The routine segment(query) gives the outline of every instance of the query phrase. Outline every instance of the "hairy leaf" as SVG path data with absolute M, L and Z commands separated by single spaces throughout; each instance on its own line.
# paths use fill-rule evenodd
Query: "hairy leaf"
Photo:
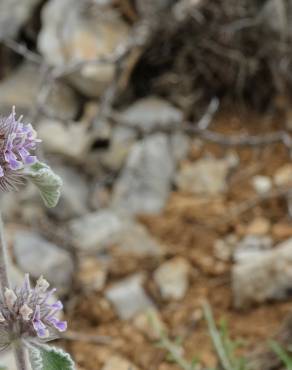
M 60 177 L 54 173 L 50 167 L 43 163 L 38 162 L 25 171 L 25 175 L 38 187 L 41 196 L 46 206 L 50 208 L 55 207 L 57 204 L 60 196 L 60 192 L 62 185 L 62 181 Z
M 33 370 L 75 370 L 74 362 L 72 360 L 69 354 L 58 348 L 45 345 L 37 345 L 37 347 L 32 347 L 29 349 L 30 353 L 30 357 L 31 365 Z

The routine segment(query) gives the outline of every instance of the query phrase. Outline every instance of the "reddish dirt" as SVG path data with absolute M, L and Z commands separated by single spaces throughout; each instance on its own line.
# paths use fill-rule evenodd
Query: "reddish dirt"
M 141 216 L 140 220 L 149 230 L 166 248 L 165 259 L 175 256 L 184 256 L 191 262 L 192 268 L 190 287 L 184 299 L 179 302 L 162 302 L 152 278 L 153 271 L 163 261 L 159 259 L 139 261 L 132 256 L 123 256 L 122 262 L 118 256 L 111 267 L 110 282 L 142 268 L 148 277 L 146 288 L 157 304 L 163 320 L 167 327 L 170 338 L 181 337 L 186 358 L 199 357 L 204 365 L 215 366 L 216 359 L 202 314 L 201 306 L 203 301 L 208 300 L 213 308 L 216 320 L 223 318 L 227 320 L 232 338 L 239 338 L 245 341 L 245 352 L 253 350 L 259 343 L 263 343 L 277 331 L 284 318 L 291 310 L 291 302 L 271 302 L 242 311 L 233 309 L 230 274 L 231 262 L 221 262 L 214 256 L 213 247 L 215 240 L 232 232 L 241 236 L 245 233 L 247 224 L 255 217 L 263 216 L 273 224 L 270 232 L 276 243 L 292 235 L 292 228 L 287 217 L 287 204 L 280 196 L 261 202 L 250 184 L 250 178 L 256 174 L 272 175 L 279 166 L 289 162 L 289 155 L 283 145 L 278 144 L 261 148 L 249 148 L 233 149 L 240 158 L 240 164 L 230 176 L 228 192 L 220 197 L 203 199 L 189 194 L 173 191 L 165 211 L 160 216 Z M 110 306 L 100 294 L 86 294 L 80 293 L 68 315 L 74 329 L 87 333 L 110 336 L 109 342 L 103 345 L 78 341 L 67 343 L 68 348 L 73 354 L 81 369 L 87 370 L 100 369 L 111 354 L 119 354 L 130 360 L 142 370 L 179 370 L 179 367 L 168 361 L 165 351 L 157 346 L 155 341 L 136 328 L 133 322 L 123 322 L 119 320 Z M 235 112 L 234 116 L 222 114 L 212 125 L 212 129 L 225 133 L 247 133 L 259 135 L 281 127 L 279 120 L 266 119 L 241 112 L 241 122 L 237 117 L 239 112 Z M 208 153 L 221 157 L 226 154 L 226 147 L 205 143 L 200 147 L 194 145 L 187 160 L 193 161 Z M 253 198 L 258 200 L 245 212 L 237 212 L 233 217 L 229 217 L 231 209 Z

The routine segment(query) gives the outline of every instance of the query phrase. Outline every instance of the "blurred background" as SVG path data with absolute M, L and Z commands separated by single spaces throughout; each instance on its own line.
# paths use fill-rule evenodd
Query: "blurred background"
M 24 122 L 32 122 L 43 142 L 38 154 L 62 177 L 64 184 L 60 202 L 55 209 L 45 209 L 35 188 L 27 185 L 20 192 L 1 195 L 1 203 L 13 264 L 13 275 L 16 283 L 26 271 L 35 279 L 42 274 L 56 287 L 65 304 L 65 316 L 69 323 L 69 330 L 57 344 L 67 349 L 76 361 L 78 370 L 178 370 L 182 369 L 267 370 L 289 368 L 292 333 L 291 306 L 292 278 L 292 137 L 290 133 L 292 129 L 292 1 L 286 0 L 0 0 L 0 113 L 6 116 L 14 104 L 18 115 L 24 114 Z M 9 370 L 13 370 L 10 353 L 1 358 Z M 218 325 L 215 329 L 211 311 Z

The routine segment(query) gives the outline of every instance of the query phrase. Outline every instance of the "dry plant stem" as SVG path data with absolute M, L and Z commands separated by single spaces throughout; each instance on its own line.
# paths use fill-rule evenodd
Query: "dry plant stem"
M 19 370 L 28 370 L 27 362 L 26 357 L 26 350 L 23 345 L 21 341 L 20 340 L 15 342 L 14 342 L 13 346 L 14 352 L 17 368 Z

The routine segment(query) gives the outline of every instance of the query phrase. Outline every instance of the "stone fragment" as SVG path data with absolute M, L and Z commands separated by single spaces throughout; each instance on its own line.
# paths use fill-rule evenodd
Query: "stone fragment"
M 151 96 L 146 98 L 140 99 L 120 113 L 117 114 L 117 120 L 122 123 L 128 126 L 135 128 L 141 132 L 148 133 L 156 129 L 157 127 L 165 130 L 170 129 L 177 128 L 183 119 L 183 115 L 181 111 L 170 104 L 170 103 L 163 99 L 155 96 Z
M 200 159 L 193 163 L 190 163 L 182 167 L 178 173 L 176 179 L 176 184 L 180 190 L 196 194 L 209 195 L 217 195 L 225 191 L 227 187 L 227 176 L 234 164 L 229 157 L 224 159 L 208 158 Z
M 6 114 L 11 112 L 11 107 L 15 105 L 18 113 L 24 115 L 28 119 L 31 111 L 37 102 L 37 100 L 40 90 L 42 77 L 38 66 L 28 62 L 24 62 L 10 75 L 0 82 L 0 103 L 1 115 Z M 79 108 L 77 97 L 74 92 L 70 87 L 59 81 L 56 82 L 44 105 L 45 111 L 44 113 L 63 120 L 73 119 L 76 115 Z
M 160 290 L 161 295 L 164 299 L 168 299 L 179 300 L 183 299 L 187 291 L 189 283 L 188 275 L 191 267 L 187 260 L 181 257 L 176 257 L 163 263 L 154 273 L 154 279 Z
M 129 30 L 128 25 L 123 21 L 118 13 L 111 8 L 101 8 L 96 4 L 96 8 L 86 7 L 82 2 L 74 0 L 51 0 L 44 5 L 42 12 L 42 27 L 38 39 L 38 47 L 48 63 L 55 66 L 63 67 L 66 65 L 72 66 L 81 62 L 89 62 L 101 58 L 105 58 L 113 54 L 120 45 L 126 43 Z M 105 88 L 111 81 L 114 75 L 115 67 L 115 63 L 84 63 L 84 64 L 67 74 L 67 78 L 78 88 L 80 92 L 91 97 L 99 97 L 103 92 Z
M 272 187 L 272 183 L 271 178 L 267 176 L 257 175 L 252 178 L 252 184 L 257 193 L 261 195 L 262 194 L 264 194 L 270 191 Z
M 262 303 L 269 300 L 281 300 L 291 296 L 292 282 L 292 239 L 289 239 L 280 244 L 275 249 L 263 251 L 257 255 L 252 256 L 243 263 L 238 263 L 233 267 L 232 274 L 232 288 L 235 307 L 244 308 L 256 303 Z
M 238 242 L 238 237 L 234 234 L 229 234 L 223 239 L 217 239 L 214 244 L 214 256 L 218 259 L 225 262 L 231 260 L 235 247 Z
M 115 213 L 109 210 L 102 210 L 97 212 L 96 212 L 85 215 L 84 217 L 78 218 L 70 222 L 69 226 L 71 231 L 75 246 L 81 250 L 101 250 L 114 243 L 114 235 L 120 233 L 123 229 L 123 222 L 119 216 Z
M 275 185 L 280 186 L 287 186 L 292 184 L 292 164 L 287 163 L 278 169 L 277 170 L 274 175 L 274 181 Z
M 268 236 L 247 235 L 239 242 L 235 249 L 233 257 L 235 261 L 239 262 L 243 262 L 248 261 L 254 257 L 261 256 L 263 252 L 272 248 L 272 239 Z
M 246 232 L 247 234 L 254 235 L 266 235 L 270 231 L 271 225 L 270 221 L 267 219 L 262 217 L 258 217 L 254 219 L 247 225 Z
M 89 187 L 81 173 L 71 167 L 67 166 L 54 166 L 54 170 L 62 179 L 63 183 L 61 195 L 60 199 L 56 207 L 49 210 L 50 214 L 54 215 L 57 218 L 63 220 L 83 215 L 88 212 L 87 202 L 89 194 Z
M 131 362 L 124 358 L 119 356 L 114 356 L 110 357 L 102 368 L 102 370 L 139 370 L 136 366 L 131 363 Z
M 115 308 L 120 319 L 127 320 L 133 318 L 137 314 L 144 311 L 148 308 L 154 306 L 151 300 L 145 292 L 143 286 L 143 282 L 144 278 L 143 275 L 139 274 L 127 278 L 113 285 L 106 290 L 105 294 L 107 299 L 112 303 Z
M 162 210 L 168 198 L 171 187 L 171 183 L 174 173 L 175 163 L 171 153 L 167 136 L 161 133 L 152 135 L 141 141 L 134 144 L 129 155 L 125 166 L 115 186 L 113 194 L 113 200 L 112 204 L 115 208 L 124 210 L 130 214 L 147 213 L 157 213 Z
M 187 155 L 190 147 L 191 141 L 188 135 L 187 135 L 182 132 L 178 131 L 171 134 L 170 139 L 171 152 L 175 160 L 178 162 L 184 159 Z
M 21 270 L 30 274 L 35 279 L 42 275 L 54 286 L 58 288 L 58 292 L 63 293 L 67 292 L 70 288 L 74 268 L 70 254 L 42 237 L 38 234 L 31 231 L 26 231 L 17 231 L 14 238 L 14 252 L 17 263 Z
M 41 0 L 21 0 L 23 1 L 15 0 L 2 0 L 0 3 L 0 39 L 10 38 L 14 38 L 17 34 L 21 28 L 28 20 L 32 15 L 34 10 L 41 2 Z
M 106 168 L 110 170 L 115 172 L 120 171 L 126 160 L 131 149 L 137 138 L 135 130 L 131 128 L 122 126 L 117 126 L 111 131 L 110 143 L 109 147 L 105 150 L 99 154 L 99 159 L 102 165 Z
M 80 162 L 84 159 L 89 149 L 92 139 L 91 135 L 87 130 L 86 126 L 76 122 L 66 125 L 59 121 L 46 119 L 41 121 L 38 128 L 38 133 L 39 137 L 43 140 L 43 145 L 46 151 L 50 153 L 59 154 L 63 155 Z
M 157 241 L 147 232 L 146 228 L 122 213 L 117 212 L 108 209 L 104 209 L 84 216 L 75 220 L 72 220 L 69 225 L 75 246 L 81 251 L 102 251 L 110 246 L 117 245 L 121 251 L 140 256 L 153 256 L 161 254 L 162 249 Z

